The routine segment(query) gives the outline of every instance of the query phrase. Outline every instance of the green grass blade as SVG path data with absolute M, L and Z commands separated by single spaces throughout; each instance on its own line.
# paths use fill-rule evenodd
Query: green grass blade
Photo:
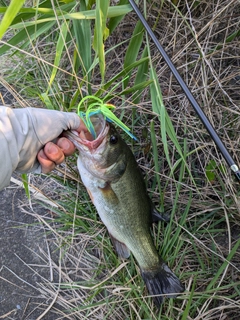
M 168 146 L 167 135 L 166 116 L 165 118 L 166 112 L 165 107 L 163 103 L 162 95 L 160 87 L 158 81 L 157 77 L 156 72 L 152 66 L 150 66 L 150 79 L 152 80 L 152 84 L 150 86 L 150 90 L 152 105 L 153 112 L 154 112 L 159 115 L 159 119 L 161 124 L 161 136 L 165 154 L 167 160 L 170 167 L 171 167 L 171 163 L 170 159 Z
M 61 26 L 59 31 L 60 31 L 59 37 L 56 46 L 56 52 L 54 61 L 54 65 L 51 76 L 49 82 L 49 86 L 48 91 L 49 91 L 54 80 L 56 76 L 57 72 L 60 62 L 62 56 L 63 50 L 65 46 L 67 34 L 68 32 L 69 24 L 68 22 L 64 22 Z
M 120 16 L 125 15 L 130 12 L 132 11 L 132 7 L 129 5 L 120 5 L 118 6 L 109 6 L 107 14 L 107 18 L 119 17 Z M 84 11 L 84 12 L 65 14 L 63 15 L 65 19 L 95 19 L 96 15 L 96 10 L 94 9 L 92 10 Z
M 37 3 L 33 7 L 21 8 L 18 15 L 15 18 L 12 22 L 12 25 L 23 21 L 27 21 L 29 19 L 36 17 L 36 14 L 48 13 L 50 9 L 52 12 L 52 5 L 51 0 L 47 0 L 40 3 L 35 1 Z
M 222 273 L 226 268 L 233 257 L 236 253 L 238 249 L 240 246 L 240 239 L 239 239 L 234 246 L 224 262 L 221 266 L 216 273 L 216 274 L 207 287 L 206 291 L 207 291 L 213 288 L 213 287 L 216 283 Z
M 130 65 L 125 69 L 124 69 L 117 74 L 110 80 L 106 83 L 104 85 L 101 89 L 97 91 L 96 96 L 100 96 L 103 92 L 107 91 L 112 84 L 120 78 L 123 77 L 125 78 L 132 69 L 137 67 L 146 61 L 148 61 L 148 57 L 142 59 L 138 61 L 137 61 Z
M 122 15 L 121 15 L 114 17 L 110 19 L 108 24 L 109 32 L 111 35 L 112 33 L 121 21 L 125 16 L 125 14 L 124 14 Z M 128 0 L 120 0 L 116 7 L 116 8 L 122 5 L 128 4 Z
M 109 33 L 109 31 L 106 25 L 107 17 L 108 10 L 110 1 L 103 1 L 97 0 L 96 3 L 96 19 L 94 32 L 94 36 L 93 47 L 98 56 L 99 60 L 100 72 L 101 72 L 102 82 L 104 81 L 105 73 L 105 59 L 104 42 L 107 37 L 108 37 Z
M 33 26 L 28 27 L 16 33 L 16 35 L 11 38 L 8 42 L 8 43 L 13 46 L 17 46 L 20 42 L 21 44 L 21 49 L 22 49 L 28 46 L 31 42 L 35 40 L 40 36 L 45 33 L 53 27 L 55 23 L 55 21 L 51 21 L 53 22 L 46 23 L 43 25 L 38 25 L 37 27 Z M 0 55 L 1 55 L 7 52 L 7 51 L 12 48 L 6 44 L 4 44 L 0 49 Z
M 69 20 L 78 19 L 80 20 L 89 19 L 91 20 L 96 19 L 96 11 L 94 8 L 93 10 L 81 11 L 83 12 L 66 13 L 63 11 L 56 11 L 57 17 L 58 15 L 58 20 Z M 55 12 L 50 10 L 49 11 L 49 17 L 47 18 L 42 18 L 37 20 L 20 23 L 15 24 L 11 26 L 14 29 L 21 29 L 30 26 L 44 23 L 54 21 L 56 21 Z M 132 10 L 131 9 L 130 5 L 121 5 L 123 6 L 118 6 L 118 8 L 114 7 L 109 7 L 106 18 L 118 17 L 119 16 L 124 15 L 130 12 Z
M 235 31 L 228 36 L 225 41 L 225 43 L 222 43 L 219 44 L 213 49 L 208 52 L 209 55 L 216 51 L 221 49 L 225 44 L 226 43 L 229 43 L 233 41 L 234 39 L 235 41 L 235 38 L 240 36 L 240 30 L 237 30 Z
M 167 137 L 169 137 L 172 142 L 177 150 L 179 155 L 181 159 L 185 165 L 188 172 L 195 186 L 195 182 L 190 170 L 186 162 L 186 159 L 183 154 L 182 149 L 179 143 L 172 123 L 163 103 L 162 95 L 156 72 L 150 62 L 150 78 L 153 82 L 150 86 L 150 91 L 152 103 L 152 108 L 155 113 L 159 115 L 159 119 L 161 126 L 161 136 L 163 144 L 165 155 L 169 165 L 171 169 L 171 174 L 175 173 L 174 172 L 173 167 L 170 160 L 168 141 Z
M 80 65 L 84 76 L 85 77 L 87 77 L 88 89 L 88 94 L 92 94 L 92 89 L 90 84 L 91 80 L 90 75 L 92 67 L 92 60 L 91 37 L 91 25 L 89 20 L 73 20 L 73 27 L 74 35 L 76 39 L 76 47 L 75 51 L 76 57 L 76 61 L 74 64 L 76 74 L 77 72 L 78 74 L 78 69 Z M 81 0 L 80 4 L 82 9 L 86 10 L 85 0 Z
M 136 75 L 134 84 L 136 85 L 142 82 L 145 82 L 148 76 L 149 64 L 149 59 L 146 59 L 142 64 L 138 66 L 137 74 Z M 139 91 L 134 94 L 133 93 L 132 100 L 133 104 L 138 104 L 141 98 L 141 94 L 142 90 L 139 90 Z M 146 47 L 145 47 L 144 51 L 143 51 L 141 59 L 147 58 L 148 56 L 148 51 Z
M 12 24 L 16 24 L 26 20 L 26 18 L 32 18 L 37 14 L 35 13 L 44 14 L 54 15 L 54 10 L 51 8 L 43 8 L 39 7 L 35 8 L 34 7 L 30 8 L 23 8 L 18 10 L 19 15 L 15 16 L 10 25 Z M 0 7 L 0 13 L 6 13 L 8 7 Z
M 181 320 L 188 320 L 189 318 L 190 311 L 191 307 L 194 294 L 194 292 L 196 284 L 197 277 L 195 275 L 194 279 L 191 289 L 191 290 L 188 301 L 187 306 L 186 306 L 182 316 Z
M 76 38 L 77 49 L 77 53 L 79 57 L 80 63 L 82 66 L 82 70 L 84 74 L 87 74 L 92 64 L 91 55 L 91 31 L 90 24 L 88 20 L 73 20 L 74 34 Z
M 47 93 L 44 93 L 40 95 L 40 98 L 43 102 L 47 108 L 48 109 L 54 109 L 53 105 Z
M 140 95 L 140 92 L 142 92 L 142 90 L 149 86 L 152 82 L 151 80 L 140 83 L 136 85 L 133 85 L 133 86 L 125 90 L 123 90 L 118 94 L 123 96 L 125 95 L 133 93 L 136 95 Z M 116 95 L 112 89 L 111 90 L 104 98 L 105 101 L 108 101 L 114 98 Z
M 25 191 L 26 195 L 28 198 L 29 200 L 30 198 L 30 192 L 28 182 L 28 178 L 27 174 L 22 174 L 21 177 L 22 177 L 22 181 Z
M 18 13 L 21 8 L 25 2 L 25 0 L 12 0 L 9 5 L 4 15 L 0 24 L 0 39 L 2 38 L 4 34 L 11 24 L 15 17 Z
M 142 44 L 143 36 L 144 32 L 144 28 L 141 22 L 139 21 L 138 21 L 135 28 L 128 47 L 126 53 L 124 61 L 124 68 L 126 68 L 137 60 L 137 57 L 139 53 L 140 48 Z M 126 88 L 129 82 L 130 78 L 129 76 L 124 82 L 124 89 Z
M 160 168 L 158 158 L 158 153 L 157 142 L 155 133 L 154 128 L 154 123 L 152 120 L 150 124 L 151 139 L 152 143 L 153 155 L 155 169 L 159 192 L 160 198 L 160 209 L 163 213 L 164 209 L 164 195 L 162 191 L 160 190 L 162 189 L 161 186 L 160 177 L 158 173 L 160 172 Z
M 139 83 L 127 89 L 124 90 L 119 94 L 124 95 L 129 94 L 133 92 L 136 94 L 137 94 L 143 90 L 145 88 L 152 84 L 152 80 L 148 80 L 150 81 L 144 81 L 146 82 Z

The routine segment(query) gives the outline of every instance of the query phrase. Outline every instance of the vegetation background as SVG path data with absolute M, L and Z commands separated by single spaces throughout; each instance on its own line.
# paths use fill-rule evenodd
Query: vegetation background
M 76 155 L 51 175 L 39 177 L 29 176 L 27 190 L 31 200 L 33 188 L 45 195 L 51 203 L 41 200 L 42 206 L 46 206 L 46 216 L 31 212 L 50 238 L 58 253 L 59 259 L 54 258 L 46 253 L 45 264 L 53 276 L 36 285 L 40 297 L 47 297 L 50 303 L 34 306 L 42 312 L 38 319 L 47 319 L 52 315 L 57 319 L 208 319 L 240 319 L 240 219 L 239 186 L 230 172 L 223 158 L 204 128 L 161 57 L 126 0 L 114 1 L 75 0 L 51 1 L 0 1 L 0 13 L 5 14 L 0 27 L 0 38 L 5 33 L 0 43 L 1 60 L 6 62 L 0 79 L 1 83 L 14 97 L 14 107 L 34 106 L 74 112 L 80 100 L 87 95 L 94 95 L 117 106 L 116 113 L 138 138 L 138 142 L 132 142 L 128 136 L 124 136 L 131 147 L 144 174 L 149 193 L 158 210 L 170 212 L 172 222 L 153 225 L 153 236 L 159 252 L 186 286 L 186 291 L 177 300 L 166 299 L 160 310 L 156 310 L 147 292 L 134 259 L 120 261 L 115 254 L 106 231 L 88 197 L 76 170 Z M 229 151 L 239 164 L 240 152 L 239 90 L 240 78 L 240 9 L 238 0 L 210 1 L 185 0 L 173 1 L 168 0 L 156 1 L 144 0 L 137 2 L 156 35 L 213 125 Z M 29 319 L 27 309 L 23 319 Z

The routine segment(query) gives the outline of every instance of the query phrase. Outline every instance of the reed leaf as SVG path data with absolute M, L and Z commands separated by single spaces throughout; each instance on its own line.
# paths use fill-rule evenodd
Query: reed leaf
M 106 24 L 107 19 L 107 15 L 110 1 L 103 1 L 97 0 L 96 3 L 96 19 L 95 23 L 94 36 L 93 47 L 98 56 L 99 60 L 100 72 L 101 72 L 102 82 L 104 82 L 105 72 L 105 59 L 104 42 L 108 36 L 109 35 L 109 31 Z
M 7 8 L 0 24 L 0 39 L 2 38 L 6 31 L 8 29 L 15 17 L 18 13 L 25 2 L 25 0 L 12 0 Z
M 142 44 L 144 32 L 144 28 L 141 22 L 139 21 L 138 21 L 135 28 L 129 44 L 127 49 L 124 61 L 124 68 L 126 68 L 137 60 L 137 57 L 139 53 L 140 48 Z M 130 77 L 124 81 L 124 89 L 126 88 L 129 82 Z
M 47 91 L 49 91 L 54 80 L 56 76 L 57 72 L 61 59 L 63 51 L 64 48 L 66 43 L 66 39 L 69 27 L 69 23 L 68 22 L 64 22 L 60 27 L 60 32 L 58 40 L 56 46 L 56 52 L 54 61 L 54 65 L 51 76 L 50 77 L 49 83 L 49 87 Z
M 75 72 L 78 72 L 79 64 L 81 67 L 83 75 L 86 79 L 88 84 L 88 93 L 91 94 L 90 75 L 91 68 L 92 64 L 92 60 L 91 39 L 91 25 L 89 20 L 78 20 L 74 19 L 73 22 L 73 29 L 76 40 L 76 45 L 75 49 L 76 61 L 74 65 L 75 67 Z M 86 7 L 85 0 L 81 0 L 80 2 L 81 8 L 85 9 L 86 11 Z

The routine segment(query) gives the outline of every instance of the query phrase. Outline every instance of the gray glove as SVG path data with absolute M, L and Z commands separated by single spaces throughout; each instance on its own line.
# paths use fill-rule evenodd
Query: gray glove
M 41 167 L 36 158 L 38 152 L 48 141 L 54 141 L 63 131 L 68 129 L 75 130 L 80 126 L 80 118 L 74 113 L 69 113 L 51 110 L 33 108 L 13 109 L 0 106 L 0 148 L 1 152 L 0 161 L 0 189 L 8 184 L 13 171 L 15 170 L 21 173 L 26 173 L 30 172 L 41 173 Z

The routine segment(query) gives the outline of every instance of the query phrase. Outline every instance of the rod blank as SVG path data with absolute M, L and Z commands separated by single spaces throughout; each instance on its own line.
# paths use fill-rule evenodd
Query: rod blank
M 222 154 L 228 164 L 230 168 L 234 173 L 238 180 L 240 181 L 240 171 L 238 167 L 229 153 L 222 141 L 219 137 L 203 111 L 189 89 L 169 57 L 163 48 L 150 27 L 137 6 L 134 0 L 129 0 L 129 2 L 151 38 L 176 79 L 187 97 L 192 106 L 197 114 L 210 135 Z

